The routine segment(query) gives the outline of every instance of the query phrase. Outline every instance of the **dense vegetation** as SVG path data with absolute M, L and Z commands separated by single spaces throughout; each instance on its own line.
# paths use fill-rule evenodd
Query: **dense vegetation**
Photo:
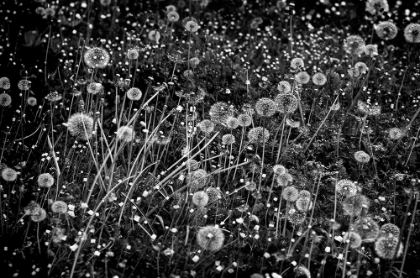
M 0 172 L 0 261 L 2 277 L 309 277 L 419 277 L 420 228 L 419 223 L 419 147 L 420 1 L 365 0 L 361 1 L 309 1 L 208 0 L 148 1 L 144 0 L 18 1 L 5 0 L 0 5 Z

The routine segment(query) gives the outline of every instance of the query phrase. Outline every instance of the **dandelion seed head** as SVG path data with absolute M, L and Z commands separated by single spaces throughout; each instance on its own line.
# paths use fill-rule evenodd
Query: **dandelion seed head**
M 398 30 L 397 26 L 393 23 L 389 21 L 384 21 L 386 22 L 381 22 L 376 26 L 375 30 L 378 37 L 384 40 L 391 40 L 395 38 L 397 36 Z
M 359 219 L 352 225 L 351 229 L 359 234 L 364 242 L 374 242 L 378 236 L 379 234 L 379 226 L 376 221 L 369 217 L 364 217 Z
M 27 80 L 28 79 L 23 79 L 18 82 L 18 88 L 21 90 L 25 91 L 30 89 L 31 87 L 31 81 Z
M 397 258 L 401 256 L 403 252 L 403 244 L 401 241 L 397 253 L 397 247 L 399 239 L 395 237 L 382 237 L 377 239 L 374 245 L 375 250 L 377 254 L 380 258 L 389 260 L 394 259 L 394 255 L 396 259 Z
M 346 52 L 350 54 L 354 54 L 359 55 L 364 51 L 365 43 L 363 39 L 360 36 L 356 35 L 351 35 L 345 39 L 343 47 Z
M 37 214 L 40 209 L 41 209 L 40 205 L 34 201 L 31 201 L 28 205 L 24 207 L 24 211 L 25 215 L 32 215 Z
M 353 215 L 356 216 L 360 215 L 363 208 L 364 208 L 368 209 L 370 204 L 370 203 L 367 197 L 363 195 L 357 194 L 359 195 L 350 196 L 345 199 L 344 199 L 342 204 L 344 212 L 349 215 Z
M 310 199 L 311 198 L 300 197 L 296 200 L 295 204 L 296 208 L 300 211 L 307 211 L 312 208 L 312 203 Z
M 31 215 L 31 220 L 34 222 L 40 222 L 44 220 L 45 219 L 46 219 L 47 214 L 45 210 L 46 209 L 40 208 L 35 214 Z
M 1 77 L 0 80 L 0 89 L 2 89 L 6 90 L 10 89 L 11 84 L 9 78 L 7 77 Z
M 301 211 L 293 208 L 289 210 L 287 217 L 290 222 L 295 225 L 299 225 L 303 223 L 306 218 L 306 211 Z
M 278 164 L 273 166 L 273 171 L 275 175 L 284 175 L 287 171 L 286 167 L 282 165 Z
M 218 102 L 214 104 L 210 107 L 210 109 L 209 114 L 212 121 L 216 123 L 225 123 L 226 119 L 233 114 L 231 109 L 228 104 L 227 104 L 224 102 Z
M 362 163 L 368 163 L 370 161 L 370 157 L 366 152 L 362 151 L 358 151 L 354 153 L 354 157 L 357 162 Z
M 297 200 L 299 196 L 299 191 L 293 186 L 288 186 L 283 189 L 282 194 L 283 199 L 290 202 L 293 202 Z
M 78 139 L 85 140 L 91 138 L 94 126 L 94 119 L 90 116 L 86 114 L 82 113 L 75 113 L 68 119 L 67 126 L 69 131 L 71 135 L 77 137 Z
M 289 82 L 285 81 L 280 81 L 277 87 L 278 90 L 280 94 L 288 94 L 290 93 L 292 88 Z
M 298 105 L 299 103 L 297 98 L 291 94 L 280 94 L 276 96 L 274 100 L 276 102 L 277 106 L 278 109 L 280 113 L 293 113 L 298 107 Z
M 197 31 L 199 28 L 199 26 L 197 22 L 193 21 L 188 21 L 185 25 L 185 29 L 189 32 L 193 33 Z
M 368 70 L 368 69 L 367 65 L 363 62 L 358 62 L 353 66 L 362 74 L 366 73 Z
M 118 139 L 123 141 L 126 142 L 131 142 L 135 137 L 135 132 L 132 127 L 126 126 L 121 126 L 117 131 L 116 135 Z
M 253 191 L 257 189 L 257 185 L 254 181 L 248 180 L 245 183 L 245 184 L 244 188 L 248 191 Z
M 63 214 L 67 212 L 68 208 L 67 203 L 66 203 L 63 201 L 56 201 L 51 205 L 51 209 L 54 213 L 58 213 Z
M 255 110 L 258 115 L 264 117 L 270 117 L 274 115 L 276 113 L 277 107 L 276 103 L 272 100 L 268 98 L 261 98 L 256 102 L 255 106 Z
M 300 84 L 307 84 L 310 80 L 310 76 L 306 71 L 302 71 L 295 74 L 295 78 L 294 76 L 296 82 Z
M 236 140 L 234 136 L 235 135 L 230 134 L 226 134 L 222 136 L 222 143 L 225 145 L 230 145 L 234 144 Z
M 299 193 L 299 198 L 304 198 L 311 199 L 312 195 L 311 192 L 310 192 L 306 190 L 300 190 Z
M 362 239 L 360 235 L 356 232 L 351 231 L 347 233 L 346 233 L 343 239 L 345 240 L 343 241 L 349 241 L 349 244 L 350 248 L 355 249 L 360 247 L 362 243 Z
M 36 106 L 37 104 L 37 99 L 34 97 L 28 97 L 27 102 L 28 105 L 31 106 Z
M 200 228 L 197 233 L 197 244 L 202 248 L 205 250 L 213 251 L 217 251 L 221 249 L 224 243 L 225 235 L 224 237 L 223 231 L 219 228 L 215 226 L 206 226 L 201 228 Z
M 186 168 L 190 171 L 194 171 L 198 169 L 200 165 L 200 162 L 196 160 L 192 159 L 189 159 L 186 163 Z
M 368 0 L 366 3 L 366 11 L 373 15 L 380 13 L 387 12 L 389 11 L 389 5 L 387 0 Z
M 17 178 L 17 173 L 14 169 L 10 168 L 5 168 L 1 171 L 1 175 L 4 180 L 8 182 L 11 182 L 16 180 Z
M 225 123 L 227 127 L 227 128 L 232 129 L 232 130 L 237 128 L 239 126 L 239 122 L 238 119 L 232 116 L 228 116 Z
M 200 59 L 196 57 L 194 57 L 190 59 L 189 62 L 190 66 L 194 68 L 198 66 L 200 62 Z
M 62 99 L 62 95 L 57 92 L 58 91 L 52 91 L 54 92 L 50 92 L 45 98 L 49 101 L 52 102 L 56 102 L 61 100 Z
M 365 46 L 365 53 L 370 56 L 374 56 L 378 55 L 378 49 L 377 45 L 369 44 Z
M 258 144 L 262 144 L 267 142 L 269 140 L 270 134 L 268 130 L 262 127 L 254 127 L 256 128 L 252 128 L 248 133 L 248 138 L 250 142 Z
M 343 180 L 339 180 L 336 184 L 336 189 L 337 193 L 347 197 L 356 195 L 357 193 L 357 187 L 354 182 L 351 181 L 346 179 L 341 179 Z
M 37 182 L 39 187 L 50 188 L 54 183 L 54 178 L 51 174 L 47 173 L 43 173 L 38 176 Z
M 238 118 L 237 116 L 239 126 L 243 127 L 247 127 L 251 125 L 252 123 L 252 117 L 250 115 L 246 114 L 240 114 L 239 116 L 238 114 Z
M 86 88 L 87 92 L 94 95 L 100 93 L 103 89 L 103 87 L 101 83 L 95 82 L 90 82 L 87 86 Z
M 327 82 L 327 78 L 326 78 L 325 74 L 324 74 L 320 72 L 316 73 L 312 76 L 312 81 L 315 85 L 319 86 L 323 86 Z
M 203 132 L 207 134 L 208 134 L 214 131 L 215 125 L 212 121 L 208 120 L 204 120 L 197 124 L 197 127 Z
M 194 193 L 192 197 L 192 201 L 196 206 L 200 207 L 204 207 L 208 204 L 209 200 L 209 198 L 208 194 L 204 191 L 198 191 Z
M 209 203 L 217 202 L 222 196 L 221 192 L 218 188 L 210 187 L 206 189 L 206 193 L 208 194 L 209 198 Z
M 381 226 L 379 232 L 379 236 L 377 237 L 393 237 L 398 238 L 400 234 L 400 228 L 394 224 L 390 223 L 388 223 Z
M 180 17 L 178 13 L 175 11 L 171 11 L 167 13 L 167 17 L 169 22 L 176 22 L 178 21 Z
M 404 136 L 404 132 L 399 128 L 394 127 L 394 128 L 389 129 L 388 134 L 389 134 L 389 138 L 392 140 L 397 140 Z
M 420 43 L 420 24 L 416 23 L 409 23 L 404 30 L 404 36 L 407 42 L 412 43 Z
M 276 179 L 277 185 L 283 187 L 284 187 L 293 182 L 293 176 L 290 174 L 286 172 L 285 174 L 277 176 Z
M 140 89 L 135 87 L 131 88 L 127 91 L 127 98 L 134 101 L 140 100 L 141 96 L 142 98 L 142 93 Z
M 12 100 L 11 96 L 9 94 L 5 93 L 1 93 L 0 96 L 0 106 L 5 107 L 9 106 L 11 104 Z
M 84 60 L 87 66 L 91 68 L 97 68 L 101 69 L 106 67 L 110 61 L 110 57 L 108 53 L 105 49 L 98 47 L 94 47 L 87 49 L 84 54 Z
M 298 57 L 294 58 L 293 58 L 290 65 L 292 69 L 299 69 L 304 67 L 304 63 L 303 59 L 302 59 Z
M 139 50 L 136 48 L 130 48 L 129 50 L 128 48 L 126 55 L 129 60 L 137 60 L 139 57 Z
M 189 173 L 186 178 L 187 184 L 192 190 L 197 190 L 206 186 L 210 180 L 206 171 L 202 169 L 199 169 Z
M 148 34 L 149 41 L 150 40 L 154 42 L 158 43 L 161 37 L 160 33 L 156 30 L 151 30 Z

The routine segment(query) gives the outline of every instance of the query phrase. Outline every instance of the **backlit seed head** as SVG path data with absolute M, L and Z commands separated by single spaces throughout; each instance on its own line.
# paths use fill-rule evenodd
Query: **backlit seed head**
M 325 75 L 326 74 L 324 74 L 320 72 L 316 73 L 312 76 L 312 82 L 316 85 L 320 86 L 324 85 L 327 81 L 327 79 Z
M 385 259 L 389 260 L 400 257 L 402 255 L 403 251 L 403 242 L 399 243 L 398 253 L 397 251 L 397 247 L 399 240 L 398 238 L 394 237 L 381 237 L 376 240 L 374 247 L 376 252 L 379 257 Z
M 280 94 L 276 96 L 274 100 L 276 102 L 277 106 L 278 109 L 280 113 L 293 113 L 297 109 L 299 104 L 298 100 L 294 95 L 290 94 Z
M 277 106 L 275 102 L 271 99 L 267 98 L 261 98 L 256 102 L 255 106 L 255 110 L 257 114 L 263 117 L 269 117 L 273 116 L 276 112 L 277 110 Z
M 357 151 L 356 153 L 355 151 L 354 158 L 355 158 L 357 162 L 362 163 L 368 163 L 370 161 L 370 157 L 366 152 L 362 151 Z
M 205 250 L 213 251 L 217 251 L 221 249 L 223 245 L 225 237 L 222 230 L 219 228 L 215 226 L 207 226 L 200 228 L 197 233 L 197 244 L 202 248 Z
M 360 247 L 362 243 L 362 239 L 360 235 L 356 232 L 351 231 L 351 232 L 346 233 L 344 237 L 344 241 L 349 241 L 349 247 L 355 249 Z
M 343 47 L 346 52 L 350 54 L 354 54 L 358 55 L 364 52 L 365 43 L 363 39 L 360 36 L 356 35 L 351 35 L 345 39 Z
M 131 100 L 140 100 L 141 96 L 142 98 L 142 93 L 140 89 L 135 87 L 131 88 L 127 91 L 127 98 Z
M 116 134 L 118 139 L 123 141 L 126 142 L 131 142 L 135 137 L 135 132 L 132 127 L 126 126 L 122 126 L 117 130 L 117 134 Z
M 197 124 L 197 127 L 203 132 L 207 134 L 208 134 L 214 131 L 215 125 L 212 121 L 208 120 L 204 120 Z
M 15 181 L 17 178 L 17 173 L 14 169 L 10 168 L 5 168 L 1 171 L 1 175 L 4 180 L 10 182 Z
M 283 189 L 282 194 L 283 199 L 287 200 L 285 201 L 293 202 L 297 200 L 299 196 L 299 191 L 293 186 L 288 186 Z
M 56 201 L 51 205 L 51 209 L 54 213 L 58 213 L 63 214 L 67 212 L 68 208 L 67 203 L 66 203 L 62 201 Z
M 46 209 L 40 208 L 35 214 L 31 215 L 31 220 L 35 222 L 40 222 L 44 220 L 45 219 L 46 219 L 47 214 L 45 210 Z
M 369 217 L 364 217 L 359 219 L 352 225 L 351 230 L 357 232 L 361 237 L 364 242 L 371 242 L 375 241 L 379 234 L 379 226 L 376 221 Z
M 280 81 L 277 87 L 278 90 L 280 94 L 288 94 L 290 93 L 292 88 L 289 82 L 285 81 Z
M 295 204 L 296 208 L 301 211 L 307 211 L 311 209 L 312 207 L 312 203 L 310 199 L 308 198 L 299 197 L 296 201 Z
M 353 195 L 355 196 L 346 197 L 348 198 L 344 199 L 342 204 L 344 212 L 349 215 L 357 216 L 361 214 L 363 208 L 368 209 L 370 204 L 369 200 L 366 196 L 362 195 Z
M 296 57 L 298 58 L 293 58 L 290 65 L 292 69 L 296 69 L 303 68 L 304 66 L 304 61 L 300 58 Z
M 347 197 L 356 195 L 357 193 L 357 187 L 354 182 L 351 181 L 346 179 L 341 179 L 343 180 L 339 180 L 336 184 L 336 189 L 337 193 Z
M 5 93 L 1 93 L 0 96 L 0 106 L 5 107 L 9 106 L 11 104 L 12 100 L 11 96 L 9 94 Z
M 262 144 L 267 142 L 269 140 L 270 134 L 268 130 L 262 127 L 254 127 L 256 128 L 252 128 L 248 133 L 248 138 L 250 142 L 258 144 Z
M 200 207 L 204 207 L 208 204 L 209 200 L 209 198 L 208 194 L 204 191 L 198 191 L 193 194 L 192 201 L 196 206 Z
M 387 22 L 381 22 L 376 26 L 375 27 L 376 35 L 377 33 L 378 37 L 384 40 L 389 40 L 393 39 L 397 36 L 398 30 L 397 26 L 393 23 L 389 21 L 385 21 Z
M 54 178 L 51 174 L 47 173 L 43 173 L 38 176 L 37 182 L 39 187 L 41 187 L 50 188 L 54 183 Z
M 228 116 L 225 123 L 227 127 L 227 128 L 231 129 L 235 129 L 239 126 L 239 122 L 238 119 L 232 116 Z
M 84 60 L 87 66 L 91 68 L 104 68 L 108 65 L 110 58 L 109 54 L 108 53 L 105 49 L 98 47 L 93 47 L 87 49 L 84 54 Z
M 420 43 L 420 24 L 416 23 L 411 23 L 407 25 L 404 31 L 404 36 L 407 42 L 412 43 Z
M 75 113 L 68 119 L 67 126 L 69 131 L 71 135 L 77 137 L 77 139 L 86 140 L 92 137 L 93 127 L 94 129 L 94 119 L 90 116 L 86 114 L 82 113 Z
M 234 136 L 231 134 L 226 134 L 222 136 L 222 143 L 225 145 L 230 145 L 234 144 L 236 140 Z
M 394 224 L 390 223 L 389 223 L 382 225 L 379 231 L 379 236 L 377 237 L 394 237 L 398 238 L 400 234 L 400 230 L 399 227 Z

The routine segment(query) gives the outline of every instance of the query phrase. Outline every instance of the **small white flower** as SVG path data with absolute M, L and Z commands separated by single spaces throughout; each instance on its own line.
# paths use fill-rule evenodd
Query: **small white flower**
M 243 224 L 244 223 L 244 219 L 242 218 L 237 218 L 236 221 L 238 224 Z
M 69 247 L 73 252 L 77 250 L 78 246 L 79 245 L 75 244 Z

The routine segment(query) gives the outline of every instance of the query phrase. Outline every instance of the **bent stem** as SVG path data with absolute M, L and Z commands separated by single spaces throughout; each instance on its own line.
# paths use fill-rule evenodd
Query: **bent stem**
M 305 149 L 304 152 L 305 153 L 308 149 L 317 135 L 320 130 L 325 123 L 332 110 L 332 108 L 335 104 L 337 101 L 339 96 L 337 94 L 337 96 L 329 110 L 327 114 L 324 118 L 320 125 L 310 140 Z

